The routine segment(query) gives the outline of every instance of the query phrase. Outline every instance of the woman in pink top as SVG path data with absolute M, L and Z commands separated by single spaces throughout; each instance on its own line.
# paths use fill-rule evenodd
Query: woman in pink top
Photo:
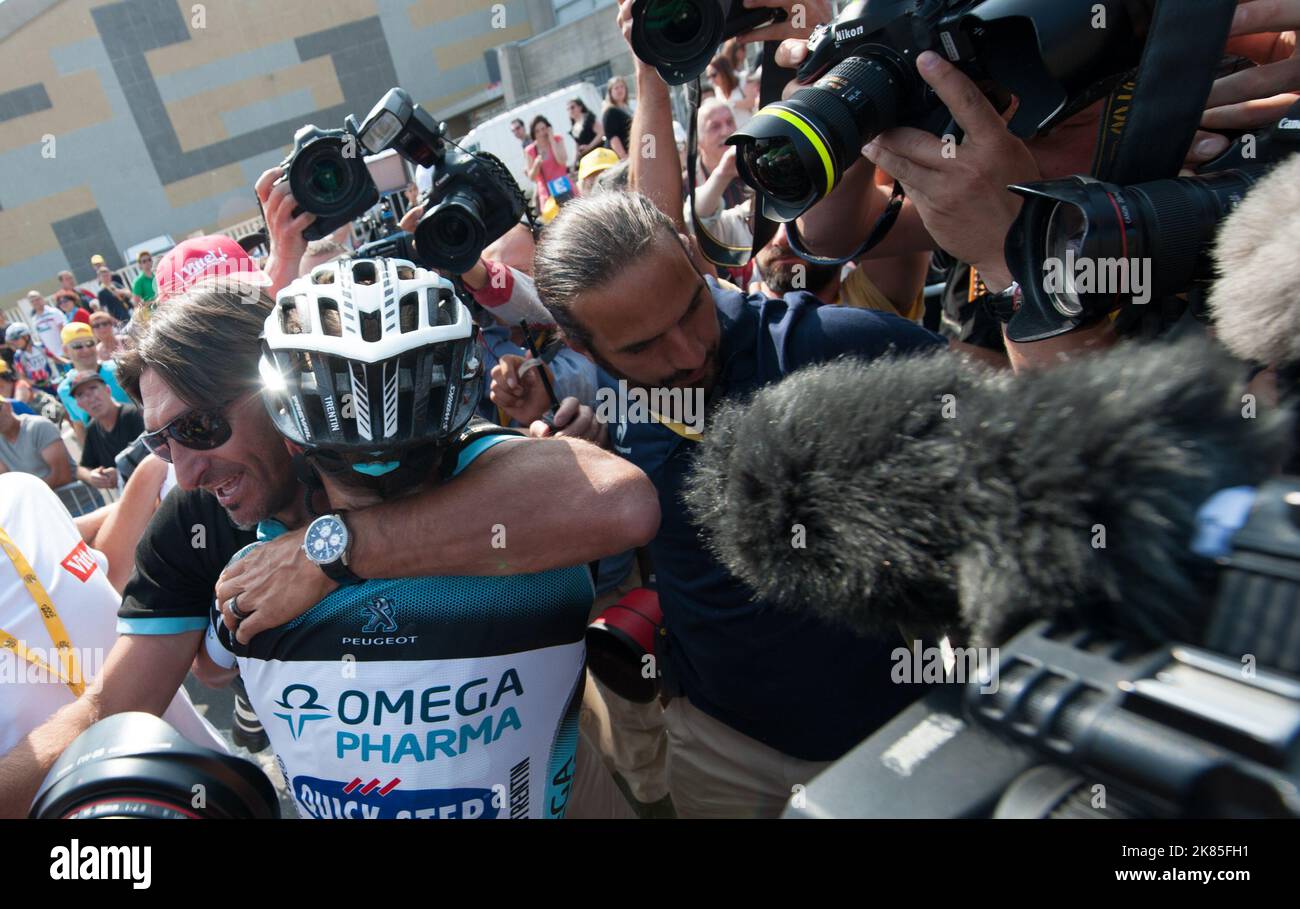
M 554 135 L 551 125 L 544 116 L 536 116 L 530 125 L 530 133 L 534 141 L 525 149 L 526 171 L 528 177 L 535 180 L 537 193 L 536 205 L 539 212 L 551 195 L 547 185 L 549 181 L 566 176 L 568 172 L 567 161 L 567 150 L 561 137 Z

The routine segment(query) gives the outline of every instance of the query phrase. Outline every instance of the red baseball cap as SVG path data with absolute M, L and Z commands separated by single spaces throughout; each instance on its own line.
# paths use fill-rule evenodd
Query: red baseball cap
M 182 292 L 202 278 L 210 276 L 237 278 L 242 283 L 265 288 L 271 284 L 269 277 L 260 269 L 236 241 L 225 235 L 207 235 L 182 242 L 167 253 L 158 263 L 155 269 L 156 302 L 164 302 L 167 298 Z

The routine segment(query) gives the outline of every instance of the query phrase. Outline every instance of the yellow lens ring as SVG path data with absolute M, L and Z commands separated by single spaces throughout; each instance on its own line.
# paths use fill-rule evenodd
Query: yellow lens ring
M 761 116 L 765 114 L 779 118 L 792 125 L 807 139 L 817 153 L 824 167 L 826 178 L 825 188 L 823 194 L 829 194 L 836 182 L 834 174 L 834 165 L 829 151 L 819 134 L 801 117 L 796 113 L 784 107 L 771 105 L 759 111 L 756 116 Z

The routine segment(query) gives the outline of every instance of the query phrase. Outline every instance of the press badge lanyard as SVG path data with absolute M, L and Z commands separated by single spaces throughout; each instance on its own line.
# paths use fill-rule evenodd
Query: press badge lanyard
M 651 417 L 657 422 L 687 441 L 695 442 L 699 442 L 703 440 L 703 434 L 690 428 L 683 423 L 666 419 L 653 411 L 650 412 Z
M 17 656 L 43 669 L 66 684 L 75 697 L 80 697 L 85 689 L 78 660 L 65 628 L 50 597 L 26 559 L 6 531 L 0 526 L 0 544 L 10 559 L 28 591 L 37 605 L 51 640 L 59 651 L 62 671 L 56 670 L 44 662 L 40 657 L 28 650 L 24 643 L 0 627 L 0 649 L 12 650 Z

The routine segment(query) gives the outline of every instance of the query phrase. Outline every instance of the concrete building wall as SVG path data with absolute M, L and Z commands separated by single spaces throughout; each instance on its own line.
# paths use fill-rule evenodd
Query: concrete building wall
M 617 26 L 617 8 L 611 2 L 575 20 L 516 43 L 502 45 L 497 51 L 505 97 L 506 108 L 565 86 L 585 71 L 609 64 L 613 74 L 631 75 L 633 71 L 633 58 Z
M 116 268 L 126 247 L 164 233 L 176 238 L 229 225 L 258 212 L 251 187 L 259 174 L 285 157 L 297 128 L 308 121 L 327 129 L 340 126 L 347 112 L 362 117 L 389 87 L 400 84 L 435 115 L 463 114 L 465 107 L 492 93 L 485 53 L 503 42 L 524 40 L 555 21 L 551 0 L 210 0 L 204 4 L 182 0 L 6 0 L 0 20 L 0 300 L 11 301 L 31 287 L 51 291 L 57 271 L 70 267 L 81 281 L 90 279 L 89 256 L 99 252 Z

